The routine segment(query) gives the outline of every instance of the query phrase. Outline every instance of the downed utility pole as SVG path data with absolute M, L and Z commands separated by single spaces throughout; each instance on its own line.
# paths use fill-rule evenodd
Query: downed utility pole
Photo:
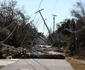
M 50 35 L 51 33 L 43 17 L 41 11 L 44 9 L 40 9 L 42 10 L 37 10 L 39 11 L 35 12 L 36 13 L 40 12 L 39 13 L 47 29 Z M 54 40 L 51 34 L 51 38 L 54 43 Z

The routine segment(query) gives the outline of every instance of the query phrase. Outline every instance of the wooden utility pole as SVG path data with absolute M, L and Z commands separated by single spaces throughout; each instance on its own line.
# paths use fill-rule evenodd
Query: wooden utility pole
M 74 19 L 73 22 L 73 29 L 74 33 L 73 33 L 74 45 L 74 51 L 77 52 L 77 47 L 76 36 L 76 25 Z
M 55 17 L 58 15 L 53 15 L 53 33 L 55 30 Z
M 43 17 L 41 12 L 43 9 L 39 10 L 35 13 L 37 13 L 39 12 L 40 15 L 48 31 L 51 36 L 52 41 L 54 42 L 54 40 L 48 27 L 46 23 L 44 18 Z

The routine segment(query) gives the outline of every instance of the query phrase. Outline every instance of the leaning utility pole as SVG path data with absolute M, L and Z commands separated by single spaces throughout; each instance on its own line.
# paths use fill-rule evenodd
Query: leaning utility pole
M 53 15 L 53 33 L 55 30 L 55 17 L 58 15 Z
M 47 29 L 50 35 L 51 33 L 46 23 L 44 18 L 43 17 L 41 12 L 43 9 L 39 10 L 35 13 L 37 13 L 39 12 L 39 13 Z M 54 40 L 51 34 L 51 38 L 54 43 Z

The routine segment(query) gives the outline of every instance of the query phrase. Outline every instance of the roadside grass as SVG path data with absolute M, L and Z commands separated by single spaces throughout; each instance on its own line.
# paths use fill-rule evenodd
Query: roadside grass
M 85 64 L 73 59 L 66 57 L 68 58 L 66 58 L 69 63 L 70 63 L 73 68 L 73 70 L 85 70 Z

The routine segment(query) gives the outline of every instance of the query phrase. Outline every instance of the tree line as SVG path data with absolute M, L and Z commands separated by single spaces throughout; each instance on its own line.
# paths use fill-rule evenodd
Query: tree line
M 8 1 L 6 2 L 4 1 L 0 3 L 0 42 L 3 43 L 13 46 L 18 47 L 25 47 L 29 48 L 29 47 L 31 44 L 34 38 L 37 38 L 36 33 L 38 33 L 37 28 L 35 28 L 34 24 L 33 26 L 33 21 L 29 19 L 32 17 L 26 15 L 23 11 L 24 10 L 19 10 L 21 9 L 17 8 L 17 2 L 15 1 Z M 32 43 L 35 44 L 35 42 Z
M 84 55 L 83 53 L 85 52 L 85 4 L 84 4 L 80 1 L 75 4 L 73 9 L 71 9 L 71 16 L 72 14 L 73 18 L 66 19 L 61 22 L 58 24 L 57 23 L 57 27 L 56 31 L 50 34 L 49 33 L 48 40 L 53 46 L 55 46 L 59 48 L 60 47 L 61 48 L 63 46 L 65 50 L 70 50 L 71 51 L 71 55 L 75 54 L 79 54 L 78 53 L 83 55 L 81 56 L 85 56 Z M 52 35 L 55 41 L 56 42 L 52 42 L 51 37 L 50 39 L 50 35 Z M 77 53 L 75 52 L 76 49 Z M 73 36 L 76 35 L 75 37 Z

